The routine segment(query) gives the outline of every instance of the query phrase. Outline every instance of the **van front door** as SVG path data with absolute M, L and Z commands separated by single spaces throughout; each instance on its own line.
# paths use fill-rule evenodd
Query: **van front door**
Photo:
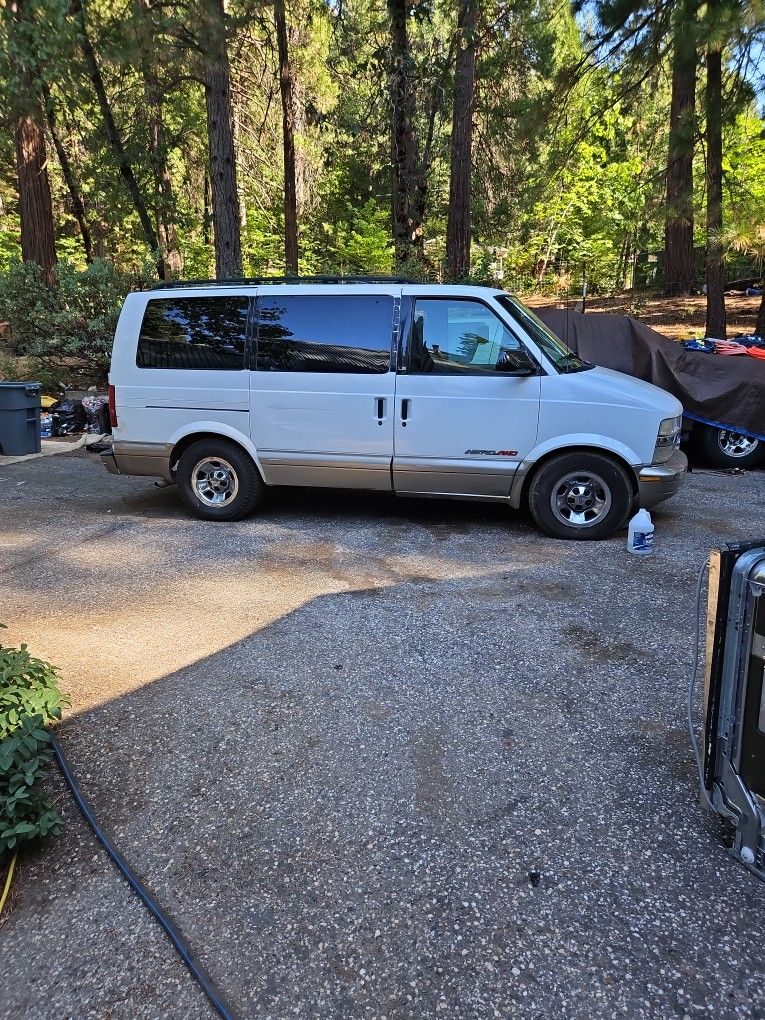
M 534 446 L 537 434 L 540 396 L 540 375 L 518 375 L 530 363 L 526 351 L 489 306 L 478 299 L 415 297 L 413 307 L 407 302 L 408 358 L 397 377 L 394 434 L 394 488 L 398 493 L 462 495 L 501 498 L 509 496 L 512 478 L 520 462 Z
M 324 291 L 312 286 L 311 293 L 288 287 L 259 291 L 256 309 L 255 369 L 250 373 L 250 429 L 267 484 L 341 487 L 391 490 L 395 378 L 392 363 L 395 293 L 371 286 L 369 292 Z

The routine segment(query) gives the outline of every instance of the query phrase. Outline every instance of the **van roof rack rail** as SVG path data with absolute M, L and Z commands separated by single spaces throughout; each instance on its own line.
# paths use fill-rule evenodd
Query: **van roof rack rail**
M 156 284 L 150 289 L 155 290 L 196 287 L 228 286 L 314 283 L 319 284 L 416 284 L 422 282 L 409 277 L 380 275 L 358 276 L 330 275 L 291 276 L 290 275 L 271 277 L 253 277 L 164 281 Z

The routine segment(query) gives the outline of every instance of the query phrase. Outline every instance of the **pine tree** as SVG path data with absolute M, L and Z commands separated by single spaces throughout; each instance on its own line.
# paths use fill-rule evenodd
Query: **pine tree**
M 56 260 L 52 198 L 47 166 L 47 154 L 39 92 L 39 75 L 29 35 L 31 13 L 28 9 L 28 0 L 7 0 L 6 9 L 8 24 L 8 47 L 11 68 L 14 78 L 14 100 L 12 114 L 21 232 L 22 259 L 35 262 L 40 266 L 47 281 L 53 283 Z
M 284 169 L 284 218 L 285 240 L 285 265 L 287 273 L 298 275 L 298 240 L 297 185 L 295 139 L 295 131 L 297 116 L 297 106 L 294 77 L 290 66 L 288 36 L 284 0 L 274 0 L 274 16 L 277 39 L 280 90 L 282 105 L 282 122 Z
M 231 93 L 231 79 L 224 0 L 204 0 L 203 36 L 200 42 L 203 57 L 212 211 L 216 265 L 216 273 L 219 278 L 236 278 L 242 275 L 241 224 L 239 211 Z
M 693 162 L 696 127 L 695 116 L 695 97 L 697 62 L 697 0 L 682 0 L 677 5 L 673 20 L 672 57 L 672 94 L 670 114 L 666 184 L 665 246 L 664 290 L 667 296 L 693 293 L 695 286 L 693 175 Z
M 467 276 L 470 270 L 471 228 L 471 180 L 476 58 L 476 27 L 478 0 L 460 0 L 457 29 L 460 40 L 456 63 L 455 76 L 451 142 L 450 185 L 446 246 L 448 273 L 451 279 L 459 280 Z
M 70 0 L 69 12 L 76 24 L 79 43 L 91 85 L 96 96 L 106 136 L 113 152 L 120 172 L 137 214 L 145 237 L 151 251 L 160 279 L 164 279 L 166 274 L 164 259 L 152 221 L 132 164 L 119 131 L 104 81 L 99 60 L 91 37 L 82 0 Z
M 406 263 L 413 259 L 421 261 L 424 253 L 423 200 L 425 189 L 421 174 L 419 147 L 416 131 L 416 88 L 407 22 L 409 7 L 407 0 L 387 0 L 390 48 L 388 86 L 390 109 L 392 192 L 392 227 L 396 263 Z

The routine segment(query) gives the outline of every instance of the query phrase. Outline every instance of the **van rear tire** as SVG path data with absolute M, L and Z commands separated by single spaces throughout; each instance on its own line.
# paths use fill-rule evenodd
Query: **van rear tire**
M 242 519 L 250 515 L 262 499 L 264 486 L 256 466 L 251 458 L 237 443 L 224 439 L 202 439 L 189 446 L 180 457 L 176 474 L 177 485 L 183 502 L 197 516 L 203 519 L 221 521 L 234 521 Z
M 542 467 L 533 478 L 528 493 L 529 508 L 535 523 L 546 534 L 554 538 L 580 540 L 598 540 L 608 538 L 626 523 L 634 500 L 632 485 L 625 469 L 609 458 L 595 453 L 573 452 L 555 456 Z

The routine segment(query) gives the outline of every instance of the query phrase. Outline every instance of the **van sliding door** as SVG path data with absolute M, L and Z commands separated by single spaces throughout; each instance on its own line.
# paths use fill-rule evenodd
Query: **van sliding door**
M 250 374 L 250 422 L 251 436 L 268 484 L 318 486 L 390 490 L 393 443 L 393 410 L 395 378 L 393 367 L 394 316 L 399 296 L 389 288 L 371 285 L 363 290 L 311 287 L 310 293 L 289 287 L 259 288 L 256 309 L 256 335 L 254 369 Z

